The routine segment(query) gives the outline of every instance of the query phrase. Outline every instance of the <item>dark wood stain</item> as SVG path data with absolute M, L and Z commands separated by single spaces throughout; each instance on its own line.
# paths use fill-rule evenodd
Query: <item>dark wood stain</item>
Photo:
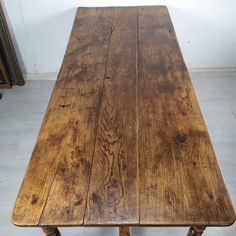
M 183 133 L 179 133 L 181 132 L 177 131 L 176 136 L 177 141 L 182 142 L 180 143 L 185 143 L 186 139 L 186 135 Z
M 78 201 L 76 201 L 74 205 L 77 206 L 78 206 L 82 203 L 82 199 Z
M 32 205 L 36 204 L 38 200 L 38 196 L 34 194 L 35 195 L 32 195 L 31 203 Z
M 95 193 L 93 193 L 91 199 L 94 203 L 100 206 L 101 204 L 101 198 L 99 197 L 100 196 Z

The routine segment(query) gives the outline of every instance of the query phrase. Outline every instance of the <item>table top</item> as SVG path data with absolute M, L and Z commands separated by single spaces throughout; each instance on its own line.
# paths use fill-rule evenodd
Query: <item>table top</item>
M 78 8 L 72 31 L 62 66 L 55 85 L 37 140 L 36 144 L 14 207 L 12 218 L 14 224 L 22 226 L 41 226 L 45 225 L 68 226 L 96 226 L 121 225 L 162 226 L 213 225 L 224 226 L 232 224 L 235 219 L 235 214 L 221 174 L 207 130 L 180 50 L 167 8 L 163 6 L 145 7 L 85 8 Z

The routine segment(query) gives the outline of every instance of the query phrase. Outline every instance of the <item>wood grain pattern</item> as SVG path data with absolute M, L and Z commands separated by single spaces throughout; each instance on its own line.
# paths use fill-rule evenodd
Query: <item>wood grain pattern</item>
M 15 205 L 12 218 L 14 224 L 29 226 L 90 226 L 131 225 L 152 226 L 169 225 L 196 226 L 231 225 L 235 219 L 235 214 L 220 171 L 211 143 L 186 67 L 184 63 L 167 9 L 163 7 L 151 7 L 107 8 L 82 8 L 78 10 L 62 67 L 49 103 L 30 162 Z
M 137 69 L 136 65 L 137 17 L 137 9 L 133 8 L 117 8 L 114 12 L 114 16 L 106 72 L 103 96 L 94 155 L 86 215 L 84 225 L 95 225 L 109 223 L 122 224 L 127 223 L 138 224 L 139 219 L 138 215 L 139 211 L 138 194 L 138 174 L 137 170 L 138 166 L 137 143 L 137 124 L 136 97 Z
M 39 225 L 82 224 L 88 186 L 88 180 L 91 166 L 90 166 L 95 139 L 100 102 L 102 91 L 108 47 L 109 37 L 112 21 L 112 14 L 104 9 L 89 9 L 79 8 L 70 41 L 60 74 L 59 76 L 42 125 L 37 142 L 22 185 L 16 203 L 12 218 L 14 223 L 20 225 Z
M 156 8 L 148 7 L 139 8 L 139 135 L 140 170 L 140 224 L 158 225 L 228 225 L 234 222 L 235 217 L 230 200 L 221 175 L 210 140 L 190 79 L 179 48 L 168 12 L 165 7 Z
M 94 150 L 95 136 L 97 132 L 97 123 L 98 119 L 104 80 L 105 67 L 107 58 L 110 30 L 111 32 L 112 16 L 111 11 L 106 11 L 103 9 L 91 9 L 90 14 L 86 11 L 79 12 L 77 20 L 74 24 L 81 24 L 77 33 L 73 33 L 74 37 L 81 37 L 73 42 L 73 46 L 76 45 L 76 49 L 71 52 L 69 57 L 73 57 L 77 64 L 66 65 L 70 67 L 69 73 L 62 76 L 69 80 L 70 91 L 66 98 L 66 104 L 64 108 L 71 115 L 67 115 L 68 121 L 68 126 L 64 128 L 72 131 L 67 135 L 68 141 L 60 156 L 60 161 L 57 170 L 40 223 L 41 224 L 57 225 L 76 224 L 78 225 L 83 224 L 83 220 L 86 202 L 93 150 Z M 73 78 L 75 73 L 76 79 Z

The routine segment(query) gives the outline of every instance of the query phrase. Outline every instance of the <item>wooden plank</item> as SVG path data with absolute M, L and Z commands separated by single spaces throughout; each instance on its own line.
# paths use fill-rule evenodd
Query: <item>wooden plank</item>
M 16 202 L 12 218 L 14 224 L 19 225 L 38 225 L 40 220 L 40 225 L 61 224 L 82 224 L 88 188 L 88 182 L 90 173 L 92 156 L 96 133 L 106 63 L 108 50 L 109 35 L 111 30 L 112 20 L 112 11 L 109 9 L 93 9 L 79 8 L 77 13 L 69 43 L 61 70 L 58 78 L 45 116 L 40 130 L 39 135 Z
M 139 12 L 139 142 L 140 164 L 140 225 L 231 225 L 235 219 L 235 215 L 217 163 L 208 133 L 185 65 L 180 51 L 169 15 L 166 7 L 140 7 Z
M 137 103 L 136 99 L 137 73 L 136 57 L 137 51 L 137 8 L 117 8 L 115 9 L 110 46 L 104 87 L 104 91 L 100 115 L 98 130 L 93 161 L 88 200 L 84 225 L 103 225 L 138 224 L 139 219 L 138 186 L 138 167 L 137 132 Z

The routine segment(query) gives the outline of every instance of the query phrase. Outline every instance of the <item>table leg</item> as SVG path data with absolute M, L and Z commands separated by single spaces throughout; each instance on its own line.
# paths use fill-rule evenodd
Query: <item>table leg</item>
M 190 227 L 190 228 L 188 232 L 187 236 L 201 236 L 206 228 L 207 227 L 201 226 L 194 226 Z
M 122 227 L 119 227 L 119 236 L 130 236 L 129 227 L 124 226 L 120 226 Z
M 60 232 L 59 231 L 56 227 L 50 227 L 44 226 L 46 227 L 42 227 L 43 232 L 47 235 L 45 236 L 61 236 Z

